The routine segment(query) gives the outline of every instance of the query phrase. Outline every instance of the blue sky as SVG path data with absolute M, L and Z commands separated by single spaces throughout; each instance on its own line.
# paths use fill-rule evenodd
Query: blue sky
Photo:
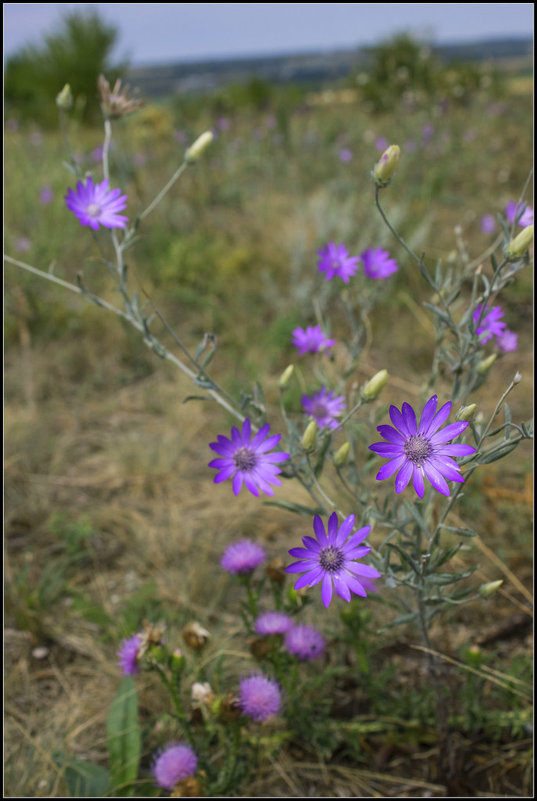
M 501 36 L 533 36 L 533 3 L 375 3 L 129 3 L 4 3 L 4 57 L 8 56 L 27 43 L 40 44 L 43 35 L 57 28 L 63 14 L 73 9 L 97 8 L 103 19 L 116 25 L 120 33 L 116 57 L 128 56 L 133 64 L 142 64 L 222 57 L 274 54 L 313 50 L 327 50 L 372 44 L 401 31 L 407 31 L 433 42 L 454 42 Z

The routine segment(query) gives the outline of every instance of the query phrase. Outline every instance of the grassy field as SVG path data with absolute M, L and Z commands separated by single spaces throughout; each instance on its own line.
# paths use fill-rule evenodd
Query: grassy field
M 65 796 L 64 774 L 54 756 L 59 752 L 106 765 L 106 715 L 120 681 L 116 652 L 121 639 L 140 629 L 144 619 L 166 623 L 167 639 L 182 648 L 181 630 L 195 618 L 212 633 L 202 664 L 191 668 L 187 680 L 212 676 L 226 655 L 220 681 L 230 685 L 253 664 L 241 621 L 237 589 L 218 566 L 225 545 L 245 535 L 264 544 L 270 557 L 287 559 L 287 549 L 310 531 L 310 522 L 248 496 L 235 499 L 228 484 L 214 486 L 208 444 L 232 422 L 215 404 L 183 401 L 197 390 L 184 376 L 145 347 L 135 331 L 83 298 L 5 264 L 5 775 L 7 796 Z M 185 146 L 206 128 L 219 134 L 201 162 L 188 171 L 146 223 L 128 261 L 130 280 L 193 349 L 207 331 L 219 337 L 212 373 L 232 394 L 258 379 L 260 364 L 269 418 L 278 432 L 278 377 L 296 356 L 290 340 L 294 326 L 315 323 L 316 250 L 328 241 L 344 242 L 352 254 L 382 245 L 402 267 L 383 291 L 381 313 L 370 320 L 370 338 L 354 376 L 359 385 L 385 367 L 392 377 L 375 410 L 418 400 L 432 357 L 432 322 L 422 302 L 429 299 L 427 287 L 376 213 L 369 173 L 378 156 L 378 139 L 401 144 L 401 165 L 383 204 L 391 220 L 415 251 L 426 253 L 427 264 L 480 256 L 493 239 L 479 228 L 482 215 L 502 213 L 507 202 L 520 197 L 532 162 L 532 96 L 518 88 L 501 101 L 479 96 L 468 106 L 367 115 L 348 93 L 317 96 L 292 107 L 287 101 L 263 112 L 242 110 L 224 117 L 211 107 L 150 106 L 115 126 L 111 162 L 112 184 L 129 194 L 129 217 L 146 206 L 181 162 Z M 323 690 L 331 707 L 327 722 L 286 739 L 276 721 L 262 731 L 268 743 L 255 770 L 235 792 L 240 796 L 531 796 L 532 566 L 532 447 L 525 441 L 513 454 L 478 471 L 456 510 L 458 520 L 480 532 L 457 555 L 461 568 L 478 563 L 478 582 L 505 580 L 497 595 L 438 617 L 432 631 L 434 646 L 443 656 L 452 703 L 456 781 L 448 788 L 434 774 L 438 749 L 419 638 L 411 628 L 383 629 L 394 613 L 374 597 L 361 635 L 370 670 L 366 688 L 351 649 L 341 644 L 341 604 L 324 611 L 317 597 L 305 617 L 331 641 L 325 659 L 335 670 L 331 685 Z M 80 273 L 87 288 L 119 303 L 92 238 L 65 209 L 63 194 L 75 181 L 62 164 L 66 156 L 61 135 L 10 125 L 5 138 L 5 246 L 7 254 L 74 283 Z M 487 416 L 518 369 L 524 378 L 509 400 L 514 420 L 529 420 L 532 407 L 532 273 L 526 268 L 500 298 L 509 328 L 519 335 L 518 351 L 501 355 L 474 400 Z M 137 679 L 143 734 L 142 769 L 147 777 L 151 754 L 176 735 L 163 692 L 149 673 Z M 102 130 L 81 130 L 73 123 L 68 136 L 79 159 L 100 179 L 102 170 L 91 155 L 102 142 Z M 297 503 L 306 501 L 302 488 L 287 481 L 278 496 Z M 472 666 L 470 646 L 480 647 L 478 675 L 463 668 Z M 299 390 L 289 392 L 290 410 L 299 413 Z M 51 188 L 52 202 L 39 202 L 42 188 Z M 175 348 L 171 337 L 155 323 L 168 348 Z M 344 332 L 343 321 L 335 322 L 334 336 Z M 342 681 L 336 669 L 349 667 Z M 315 679 L 315 662 L 306 677 Z

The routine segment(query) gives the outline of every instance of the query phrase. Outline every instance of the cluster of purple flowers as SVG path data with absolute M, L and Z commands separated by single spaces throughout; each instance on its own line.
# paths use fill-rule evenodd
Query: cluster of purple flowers
M 255 630 L 257 634 L 268 636 L 282 635 L 284 647 L 287 651 L 303 661 L 308 661 L 320 657 L 324 651 L 326 643 L 322 634 L 316 628 L 302 624 L 296 624 L 290 616 L 285 613 L 273 611 L 260 614 L 255 623 Z
M 473 313 L 473 320 L 476 327 L 476 334 L 483 345 L 494 337 L 496 337 L 496 343 L 500 350 L 508 352 L 517 350 L 518 339 L 517 335 L 508 329 L 506 323 L 501 319 L 504 313 L 500 305 L 491 308 L 487 305 L 482 304 L 477 306 Z
M 336 277 L 341 278 L 344 283 L 349 283 L 350 279 L 359 270 L 359 261 L 362 262 L 365 275 L 372 280 L 385 279 L 391 275 L 399 269 L 395 260 L 391 258 L 389 253 L 381 248 L 364 250 L 359 257 L 351 257 L 343 244 L 337 245 L 331 241 L 318 251 L 318 271 L 325 274 L 326 281 Z

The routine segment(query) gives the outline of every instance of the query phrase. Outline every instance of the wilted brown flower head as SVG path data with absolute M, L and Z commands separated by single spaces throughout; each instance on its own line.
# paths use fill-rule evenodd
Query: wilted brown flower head
M 193 776 L 188 777 L 179 781 L 174 787 L 170 794 L 170 797 L 201 797 L 203 794 L 202 786 L 197 778 Z
M 208 631 L 197 622 L 190 622 L 183 630 L 182 635 L 185 642 L 188 646 L 196 650 L 202 649 L 205 645 L 210 635 Z
M 144 631 L 139 634 L 140 638 L 140 643 L 138 651 L 138 656 L 139 658 L 152 646 L 161 644 L 166 629 L 161 625 L 154 625 L 145 620 L 143 621 Z
M 129 86 L 126 84 L 121 90 L 121 80 L 117 79 L 112 90 L 110 90 L 110 85 L 102 73 L 98 79 L 98 85 L 101 101 L 101 108 L 103 113 L 106 118 L 118 118 L 138 110 L 143 104 L 143 99 L 128 98 Z
M 266 573 L 270 580 L 278 584 L 284 584 L 286 577 L 284 560 L 279 557 L 275 557 L 266 565 Z

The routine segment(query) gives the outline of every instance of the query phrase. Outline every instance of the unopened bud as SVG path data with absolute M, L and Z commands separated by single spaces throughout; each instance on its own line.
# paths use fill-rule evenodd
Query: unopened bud
M 506 253 L 507 258 L 514 259 L 518 258 L 524 254 L 531 244 L 533 240 L 533 225 L 529 225 L 522 230 L 507 246 Z
M 200 136 L 195 141 L 187 150 L 185 154 L 185 161 L 192 163 L 198 160 L 203 153 L 213 141 L 215 135 L 210 131 L 206 131 Z
M 333 459 L 334 463 L 338 468 L 346 464 L 350 450 L 350 443 L 347 441 L 338 449 L 334 455 Z
M 390 145 L 384 152 L 375 166 L 372 172 L 373 181 L 380 187 L 387 187 L 398 166 L 400 155 L 400 149 L 398 145 Z
M 311 420 L 306 428 L 302 438 L 302 445 L 305 451 L 312 451 L 315 447 L 317 438 L 318 426 L 315 420 Z
M 497 354 L 492 354 L 487 358 L 480 362 L 478 364 L 476 368 L 477 373 L 482 375 L 488 372 L 488 371 L 497 358 Z
M 287 387 L 290 380 L 294 372 L 294 364 L 290 364 L 283 372 L 280 377 L 279 381 L 279 385 L 280 389 L 284 389 Z
M 60 92 L 56 95 L 56 104 L 61 110 L 66 110 L 70 109 L 73 103 L 73 98 L 70 86 L 67 82 Z
M 362 390 L 362 398 L 367 401 L 370 401 L 376 399 L 386 384 L 389 376 L 387 369 L 383 369 L 375 374 L 372 379 L 366 383 Z
M 483 661 L 483 653 L 481 649 L 478 645 L 470 645 L 465 651 L 463 655 L 465 662 L 470 666 L 475 668 L 480 667 Z
M 172 654 L 170 662 L 170 666 L 173 673 L 177 676 L 183 671 L 186 665 L 186 661 L 185 657 L 179 649 L 175 649 Z
M 482 585 L 479 589 L 479 595 L 484 598 L 489 597 L 495 593 L 503 583 L 503 580 L 496 580 L 498 581 L 489 582 Z
M 522 380 L 522 375 L 518 370 L 513 379 L 513 383 L 515 384 L 519 384 Z
M 195 650 L 201 650 L 205 645 L 210 635 L 209 632 L 196 622 L 192 622 L 183 629 L 182 635 L 184 640 L 187 645 Z
M 456 417 L 456 421 L 461 422 L 470 422 L 474 417 L 478 406 L 474 403 L 467 406 L 463 407 L 457 412 Z

